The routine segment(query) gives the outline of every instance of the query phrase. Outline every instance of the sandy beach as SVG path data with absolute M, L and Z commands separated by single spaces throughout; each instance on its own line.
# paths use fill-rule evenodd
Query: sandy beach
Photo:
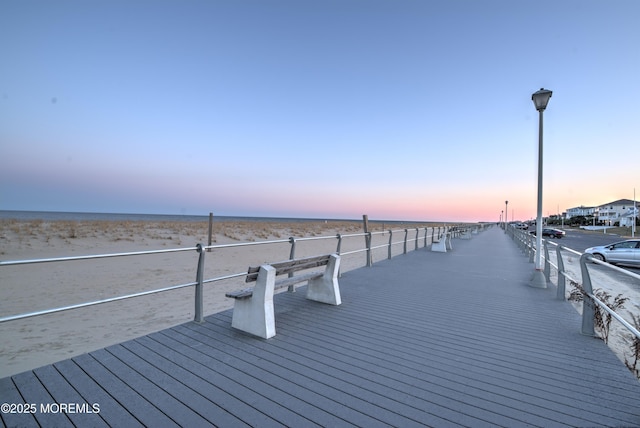
M 195 250 L 196 243 L 208 243 L 208 222 L 96 221 L 0 220 L 0 260 L 24 260 L 186 248 L 190 251 L 0 267 L 0 282 L 2 286 L 1 317 L 66 306 L 192 282 L 196 277 L 198 254 Z M 194 320 L 194 287 L 186 288 L 14 321 L 0 323 L 0 378 Z M 362 222 L 318 221 L 293 222 L 241 221 L 216 221 L 213 228 L 212 245 L 223 245 L 249 242 L 257 245 L 216 248 L 205 254 L 205 279 L 246 272 L 248 266 L 289 259 L 291 250 L 290 237 L 296 237 L 296 257 L 335 252 L 338 244 L 337 234 L 350 235 L 363 233 Z M 225 292 L 244 287 L 243 277 L 205 284 L 204 296 L 204 316 L 231 308 L 234 300 L 225 297 Z M 340 270 L 344 272 L 366 265 L 365 252 L 343 256 Z M 364 236 L 343 238 L 341 252 L 364 248 Z M 409 238 L 415 237 L 415 227 L 428 226 L 413 223 L 406 225 L 394 223 L 394 242 L 404 239 L 404 227 L 410 227 Z M 388 243 L 388 234 L 374 236 L 373 246 Z M 387 257 L 387 249 L 374 250 L 374 261 Z M 373 232 L 385 230 L 384 224 L 371 223 L 369 229 Z M 403 252 L 403 245 L 393 245 L 393 255 Z M 285 242 L 263 244 L 259 242 L 276 240 Z

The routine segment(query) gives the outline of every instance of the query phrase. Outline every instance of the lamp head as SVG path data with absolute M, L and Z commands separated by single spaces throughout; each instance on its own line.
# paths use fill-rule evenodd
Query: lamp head
M 534 103 L 535 107 L 537 111 L 543 111 L 545 110 L 550 99 L 552 95 L 552 91 L 542 88 L 533 94 L 532 95 L 532 99 Z

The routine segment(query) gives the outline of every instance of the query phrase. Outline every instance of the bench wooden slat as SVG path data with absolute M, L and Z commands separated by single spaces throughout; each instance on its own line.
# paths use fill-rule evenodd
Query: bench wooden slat
M 331 255 L 323 255 L 307 258 L 290 260 L 269 264 L 276 269 L 276 275 L 281 275 L 291 273 L 316 267 L 324 266 L 328 264 Z M 258 274 L 260 269 L 260 265 L 255 267 L 249 267 L 245 281 L 246 282 L 253 282 L 257 280 Z
M 322 277 L 324 273 L 314 272 L 308 274 L 300 275 L 289 278 L 276 282 L 274 286 L 274 290 L 275 290 L 293 285 L 313 279 Z M 237 299 L 241 299 L 251 297 L 253 294 L 253 288 L 244 288 L 246 289 L 238 290 L 233 292 L 229 292 L 225 294 L 228 297 Z
M 323 273 L 314 272 L 316 273 L 311 273 L 292 277 L 280 281 L 275 283 L 274 289 L 278 289 L 290 286 L 290 285 L 294 285 L 298 283 L 307 281 L 313 279 L 322 277 Z
M 227 298 L 228 297 L 238 299 L 247 298 L 252 296 L 253 292 L 253 288 L 246 288 L 244 289 L 231 292 L 228 292 L 225 294 Z

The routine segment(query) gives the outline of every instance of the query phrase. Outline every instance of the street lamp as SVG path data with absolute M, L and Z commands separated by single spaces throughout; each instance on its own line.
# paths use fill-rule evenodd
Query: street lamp
M 542 88 L 531 95 L 536 109 L 539 113 L 539 136 L 538 159 L 538 182 L 537 205 L 536 230 L 536 241 L 535 264 L 535 269 L 530 284 L 532 287 L 541 288 L 547 288 L 546 279 L 543 272 L 541 255 L 542 249 L 542 195 L 543 147 L 543 113 L 552 95 L 552 91 Z
M 506 201 L 505 202 L 505 208 L 504 212 L 505 216 L 505 221 L 504 226 L 505 234 L 507 231 L 507 222 L 508 212 L 507 208 L 508 204 L 508 200 Z

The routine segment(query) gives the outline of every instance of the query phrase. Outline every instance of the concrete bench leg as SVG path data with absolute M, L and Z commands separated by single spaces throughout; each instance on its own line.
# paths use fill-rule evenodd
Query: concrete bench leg
M 307 290 L 306 298 L 312 300 L 333 305 L 341 305 L 341 298 L 338 280 L 338 275 L 340 263 L 340 255 L 333 254 L 330 258 L 328 264 L 322 277 L 309 280 Z
M 440 237 L 438 242 L 433 242 L 431 247 L 431 251 L 438 252 L 445 252 L 447 251 L 445 242 L 447 237 L 443 236 L 441 237 Z
M 445 242 L 446 250 L 448 251 L 453 250 L 452 243 L 451 235 L 450 234 L 446 234 L 445 238 Z
M 275 336 L 275 320 L 273 299 L 276 274 L 276 269 L 268 265 L 263 265 L 260 268 L 257 280 L 251 297 L 242 299 L 236 299 L 235 301 L 232 319 L 232 327 L 266 339 Z

